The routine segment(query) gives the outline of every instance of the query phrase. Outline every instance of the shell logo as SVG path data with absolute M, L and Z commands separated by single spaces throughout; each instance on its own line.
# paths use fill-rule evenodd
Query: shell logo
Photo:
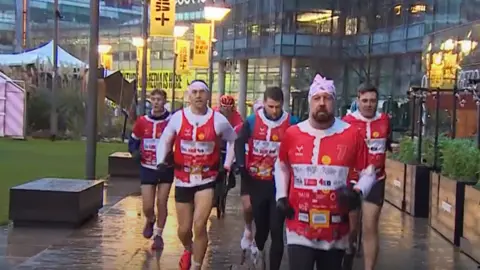
M 376 138 L 379 137 L 379 133 L 380 132 L 376 131 L 372 133 L 372 137 Z
M 203 133 L 199 133 L 198 135 L 198 139 L 201 140 L 202 140 L 206 137 L 205 136 Z
M 272 135 L 272 140 L 274 141 L 278 141 L 279 137 L 276 135 Z
M 327 155 L 323 155 L 325 156 L 322 156 L 321 160 L 322 164 L 326 165 L 330 165 L 331 163 L 331 158 Z

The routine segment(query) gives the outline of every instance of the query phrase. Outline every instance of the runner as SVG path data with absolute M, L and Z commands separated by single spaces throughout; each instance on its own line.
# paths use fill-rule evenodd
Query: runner
M 234 142 L 236 138 L 236 133 L 223 115 L 215 112 L 207 106 L 210 95 L 207 84 L 201 80 L 194 80 L 188 87 L 190 106 L 175 113 L 172 117 L 157 145 L 157 163 L 160 171 L 164 169 L 164 163 L 167 153 L 171 151 L 174 142 L 174 161 L 175 197 L 178 222 L 178 236 L 185 248 L 179 263 L 181 270 L 200 269 L 206 252 L 208 241 L 206 226 L 212 207 L 214 193 L 215 181 L 220 169 L 220 136 L 223 141 L 227 141 L 227 152 L 223 169 L 229 170 L 234 157 Z M 192 241 L 192 228 L 196 239 Z M 191 258 L 193 252 L 193 263 Z
M 245 227 L 242 238 L 240 243 L 242 250 L 247 250 L 252 246 L 253 242 L 253 223 L 253 216 L 250 198 L 246 189 L 246 185 L 242 184 L 244 181 L 242 177 L 241 183 L 240 192 L 242 203 L 243 212 Z M 227 95 L 223 95 L 220 99 L 220 107 L 216 108 L 226 117 L 237 132 L 240 132 L 242 128 L 243 120 L 237 110 L 235 110 L 235 101 L 233 97 Z M 231 180 L 229 180 L 229 187 L 235 187 L 231 184 Z M 245 151 L 243 148 L 243 154 Z
M 277 155 L 278 147 L 286 129 L 293 124 L 298 123 L 297 119 L 282 109 L 284 99 L 282 90 L 278 87 L 266 88 L 264 95 L 264 108 L 255 112 L 247 118 L 235 144 L 235 152 L 237 165 L 241 174 L 243 194 L 249 194 L 251 201 L 256 229 L 255 238 L 256 247 L 250 243 L 253 259 L 258 269 L 265 269 L 264 252 L 264 246 L 269 234 L 271 235 L 270 262 L 270 270 L 279 270 L 284 250 L 283 233 L 284 216 L 276 210 L 275 193 L 275 183 L 273 179 L 273 168 Z M 247 163 L 245 163 L 245 144 L 248 144 Z
M 374 270 L 379 250 L 379 234 L 378 229 L 380 213 L 384 202 L 385 184 L 385 171 L 386 149 L 389 144 L 388 139 L 390 136 L 390 122 L 389 117 L 385 114 L 377 112 L 378 96 L 378 91 L 375 86 L 368 84 L 361 84 L 357 90 L 358 94 L 357 98 L 358 110 L 345 116 L 343 120 L 360 129 L 367 144 L 369 151 L 369 162 L 377 167 L 377 177 L 379 181 L 375 184 L 370 193 L 365 199 L 362 206 L 362 216 L 364 260 L 366 270 Z
M 355 189 L 364 194 L 368 194 L 371 187 L 376 179 L 373 166 L 366 168 L 368 156 L 365 142 L 358 129 L 334 117 L 335 108 L 335 88 L 333 82 L 317 75 L 311 85 L 308 98 L 310 111 L 308 119 L 288 129 L 284 136 L 279 149 L 279 157 L 275 165 L 276 197 L 278 206 L 287 217 L 287 240 L 290 269 L 313 270 L 316 263 L 316 270 L 342 270 L 342 263 L 345 250 L 350 246 L 355 234 L 359 203 L 351 205 L 339 204 L 337 196 L 341 195 L 340 190 L 350 185 L 350 180 L 357 179 L 358 172 L 362 171 Z
M 170 112 L 163 108 L 168 94 L 163 90 L 156 89 L 151 92 L 150 97 L 152 108 L 148 115 L 142 116 L 138 118 L 134 125 L 131 137 L 129 141 L 129 151 L 133 158 L 141 162 L 140 172 L 141 188 L 143 211 L 146 219 L 146 223 L 143 232 L 143 236 L 148 239 L 153 238 L 152 249 L 162 249 L 164 245 L 162 234 L 167 216 L 167 201 L 173 179 L 173 168 L 170 168 L 161 173 L 156 170 L 156 143 L 160 137 L 170 118 Z M 157 195 L 156 201 L 158 217 L 156 218 L 154 209 L 155 199 Z

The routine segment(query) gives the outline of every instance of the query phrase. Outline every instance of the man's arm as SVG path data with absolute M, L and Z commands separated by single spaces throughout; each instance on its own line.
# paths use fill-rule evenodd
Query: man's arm
M 288 191 L 290 179 L 290 167 L 288 159 L 289 140 L 288 132 L 282 140 L 280 144 L 279 153 L 278 157 L 275 163 L 274 171 L 274 175 L 276 191 L 276 199 L 277 201 L 283 198 L 288 198 Z
M 166 163 L 164 162 L 168 154 L 172 151 L 172 147 L 174 139 L 176 135 L 177 131 L 181 125 L 182 120 L 181 113 L 177 112 L 171 118 L 169 122 L 165 128 L 157 144 L 156 149 L 156 153 L 157 165 Z
M 136 153 L 140 150 L 141 134 L 143 130 L 141 126 L 141 118 L 138 118 L 135 122 L 131 135 L 128 142 L 128 150 L 132 155 Z
M 252 116 L 249 116 L 244 122 L 242 127 L 235 142 L 235 158 L 236 162 L 239 167 L 244 167 L 246 166 L 245 161 L 245 145 L 247 144 L 250 137 L 251 131 L 250 123 L 252 120 Z
M 226 155 L 224 163 L 224 168 L 230 169 L 232 165 L 234 157 L 234 144 L 237 137 L 237 135 L 235 131 L 231 125 L 228 121 L 223 115 L 219 114 L 218 115 L 218 120 L 219 132 L 222 136 L 222 140 L 227 141 Z

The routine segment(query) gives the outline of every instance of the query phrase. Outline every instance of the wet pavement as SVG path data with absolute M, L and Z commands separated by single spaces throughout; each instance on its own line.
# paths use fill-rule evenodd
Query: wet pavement
M 150 242 L 140 235 L 145 221 L 141 215 L 141 204 L 139 196 L 124 196 L 139 190 L 135 182 L 110 182 L 106 192 L 106 204 L 99 216 L 78 230 L 48 229 L 15 229 L 7 227 L 0 230 L 0 270 L 21 269 L 42 269 L 49 270 L 60 269 L 79 270 L 156 269 L 169 270 L 178 269 L 177 262 L 183 249 L 176 236 L 176 221 L 173 195 L 169 203 L 169 218 L 164 232 L 165 248 L 162 254 L 150 251 Z M 378 269 L 399 270 L 450 270 L 477 269 L 477 264 L 464 255 L 458 252 L 440 236 L 429 228 L 426 220 L 413 218 L 403 214 L 395 208 L 386 204 L 383 211 L 381 221 L 381 251 Z M 236 188 L 230 193 L 227 209 L 227 216 L 222 220 L 217 220 L 214 210 L 208 224 L 210 242 L 205 261 L 204 269 L 224 270 L 240 263 L 239 239 L 243 231 L 239 193 Z M 364 269 L 359 260 L 355 270 Z M 282 270 L 287 269 L 286 254 Z

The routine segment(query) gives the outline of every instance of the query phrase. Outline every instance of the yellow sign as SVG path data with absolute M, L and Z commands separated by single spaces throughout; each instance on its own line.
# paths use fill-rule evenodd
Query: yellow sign
M 331 158 L 329 156 L 325 155 L 323 156 L 322 156 L 321 160 L 322 164 L 326 165 L 330 165 L 331 161 Z
M 176 66 L 176 73 L 179 74 L 184 74 L 189 72 L 190 51 L 190 42 L 187 40 L 176 40 L 176 51 L 177 55 Z
M 112 70 L 112 67 L 113 59 L 111 54 L 100 54 L 100 65 L 104 67 L 105 69 Z
M 170 37 L 174 37 L 175 17 L 175 10 L 176 0 L 152 0 L 151 5 L 150 16 L 151 14 L 150 23 L 150 36 L 157 37 L 157 36 Z
M 167 93 L 170 98 L 171 96 L 173 71 L 169 70 L 151 70 L 148 72 L 147 83 L 147 90 L 150 91 L 154 89 L 159 88 L 164 89 Z M 176 99 L 183 99 L 185 89 L 187 88 L 188 82 L 193 80 L 195 77 L 189 74 L 184 74 L 175 76 L 176 80 L 175 90 Z M 135 79 L 135 70 L 122 70 L 121 72 L 126 79 L 131 80 Z M 141 88 L 141 81 L 139 81 L 137 86 L 139 91 Z
M 207 23 L 199 23 L 194 25 L 194 48 L 192 62 L 192 67 L 205 68 L 209 68 L 209 60 L 211 45 L 211 24 Z
M 141 82 L 142 72 L 143 54 L 143 48 L 139 47 L 138 47 L 136 51 L 137 60 L 138 66 L 138 81 Z M 150 71 L 151 63 L 151 59 L 150 54 L 151 56 L 151 52 L 150 48 L 147 48 L 147 73 L 149 69 Z

